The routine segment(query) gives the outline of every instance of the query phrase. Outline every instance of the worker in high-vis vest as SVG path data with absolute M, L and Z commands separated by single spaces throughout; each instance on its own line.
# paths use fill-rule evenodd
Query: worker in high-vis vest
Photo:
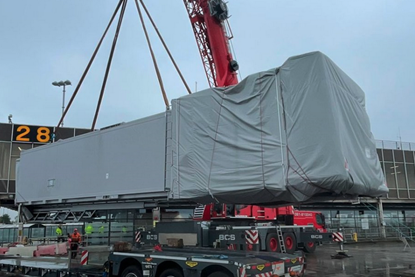
M 90 223 L 86 225 L 85 230 L 85 243 L 87 247 L 89 243 L 89 238 L 91 238 L 93 231 L 94 233 L 94 229 L 92 225 L 92 223 L 91 225 Z
M 62 226 L 59 224 L 56 229 L 57 240 L 58 244 L 59 242 L 63 242 L 64 241 L 62 229 Z
M 91 235 L 93 233 L 94 229 L 92 225 L 90 224 L 88 224 L 85 229 L 85 232 L 87 235 Z

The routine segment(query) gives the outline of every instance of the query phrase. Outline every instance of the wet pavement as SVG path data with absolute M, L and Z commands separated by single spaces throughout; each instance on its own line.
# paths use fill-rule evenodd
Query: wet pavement
M 375 243 L 366 243 L 346 244 L 343 248 L 349 251 L 347 253 L 354 257 L 341 259 L 332 259 L 330 255 L 334 255 L 339 248 L 337 244 L 325 245 L 318 247 L 315 253 L 307 255 L 307 264 L 306 277 L 320 277 L 324 276 L 331 277 L 365 276 L 388 277 L 400 277 L 415 276 L 415 243 L 411 244 L 412 248 L 406 248 L 406 251 L 403 251 L 405 245 L 401 242 L 379 242 Z

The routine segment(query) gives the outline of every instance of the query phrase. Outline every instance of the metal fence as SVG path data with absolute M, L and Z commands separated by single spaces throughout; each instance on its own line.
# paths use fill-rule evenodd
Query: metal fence
M 380 149 L 402 150 L 415 151 L 415 143 L 398 141 L 378 140 L 376 140 L 376 147 Z
M 354 235 L 356 232 L 358 241 L 367 241 L 378 240 L 383 239 L 381 234 L 379 228 L 362 229 L 363 228 L 342 228 L 343 233 L 345 241 L 348 242 L 354 241 Z M 410 240 L 415 241 L 415 228 L 389 226 L 385 226 L 386 239 L 394 239 L 398 240 L 402 236 Z M 328 232 L 337 232 L 338 229 L 331 228 L 333 229 L 328 229 Z

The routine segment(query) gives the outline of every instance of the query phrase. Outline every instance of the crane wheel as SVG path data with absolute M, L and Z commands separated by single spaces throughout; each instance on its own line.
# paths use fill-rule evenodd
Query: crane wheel
M 309 253 L 314 253 L 316 249 L 317 245 L 315 242 L 308 242 L 304 243 L 304 249 L 303 247 L 304 252 Z
M 229 274 L 223 271 L 216 271 L 208 275 L 208 277 L 232 277 Z
M 162 272 L 159 277 L 183 277 L 183 273 L 179 270 L 174 268 L 169 268 L 171 269 L 167 269 Z
M 280 252 L 280 248 L 278 239 L 278 235 L 275 233 L 269 233 L 266 238 L 266 250 L 270 252 Z
M 292 233 L 286 233 L 283 235 L 286 251 L 286 253 L 291 254 L 292 254 L 296 251 L 297 247 L 297 241 L 295 235 Z
M 129 266 L 122 272 L 121 277 L 143 277 L 143 276 L 140 269 L 136 266 L 132 265 L 134 266 Z

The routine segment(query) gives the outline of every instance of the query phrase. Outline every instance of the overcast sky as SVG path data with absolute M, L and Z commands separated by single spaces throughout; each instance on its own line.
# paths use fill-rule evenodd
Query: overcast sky
M 242 76 L 279 66 L 291 56 L 317 50 L 323 52 L 351 77 L 366 92 L 366 103 L 375 139 L 398 140 L 415 142 L 414 110 L 415 94 L 415 0 L 320 1 L 300 0 L 227 0 L 231 16 L 230 21 L 234 37 L 232 41 Z M 7 122 L 7 116 L 12 113 L 14 123 L 38 125 L 56 125 L 61 115 L 62 89 L 51 85 L 52 81 L 70 80 L 74 86 L 67 87 L 66 103 L 74 90 L 117 4 L 117 0 L 52 0 L 32 1 L 14 0 L 0 2 L 0 122 Z M 129 0 L 96 128 L 100 128 L 117 123 L 129 121 L 164 111 L 164 104 L 134 2 Z M 191 88 L 203 89 L 208 87 L 204 71 L 190 23 L 182 0 L 146 0 L 145 2 Z M 115 24 L 108 35 L 65 120 L 65 126 L 87 128 L 91 126 L 115 28 Z M 169 100 L 186 95 L 186 91 L 155 35 L 151 29 L 150 33 Z

